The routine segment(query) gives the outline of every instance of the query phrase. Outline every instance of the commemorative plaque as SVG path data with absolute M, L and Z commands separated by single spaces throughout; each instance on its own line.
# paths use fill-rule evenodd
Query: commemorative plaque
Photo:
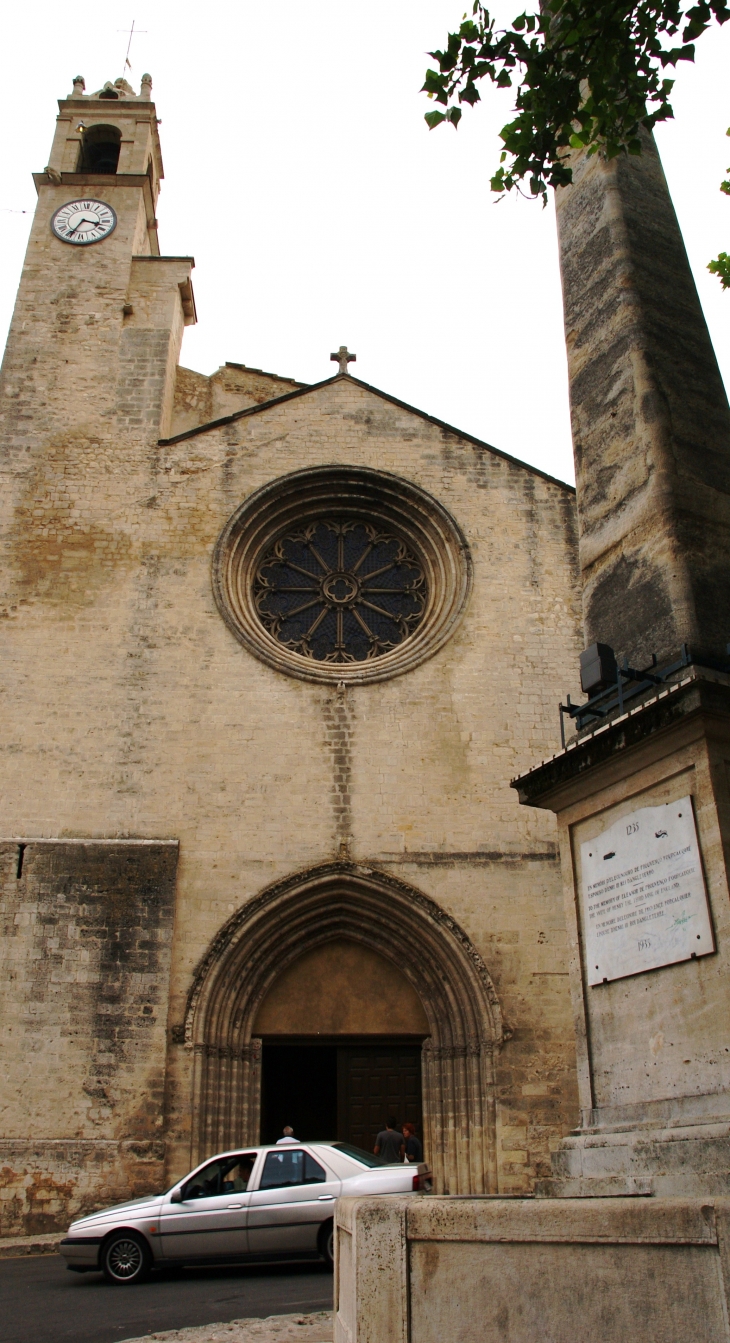
M 581 889 L 585 954 L 588 984 L 595 985 L 707 954 L 715 950 L 691 799 L 686 796 L 675 803 L 642 808 L 621 818 L 597 837 L 581 844 Z

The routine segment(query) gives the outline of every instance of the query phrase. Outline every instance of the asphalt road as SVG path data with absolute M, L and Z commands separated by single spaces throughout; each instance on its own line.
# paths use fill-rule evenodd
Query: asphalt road
M 129 1287 L 108 1286 L 100 1273 L 79 1275 L 68 1272 L 60 1256 L 49 1256 L 0 1260 L 0 1343 L 111 1343 L 157 1331 L 222 1322 L 242 1317 L 315 1311 L 332 1308 L 332 1276 L 323 1265 L 316 1264 L 161 1270 L 144 1283 Z

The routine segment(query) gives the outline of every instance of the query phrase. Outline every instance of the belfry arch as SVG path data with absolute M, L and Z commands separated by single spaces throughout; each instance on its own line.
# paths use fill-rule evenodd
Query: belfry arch
M 252 1034 L 258 1009 L 277 978 L 305 953 L 334 940 L 357 942 L 396 965 L 419 995 L 430 1031 L 422 1046 L 422 1065 L 424 1146 L 434 1171 L 437 1189 L 454 1193 L 496 1193 L 494 1056 L 504 1038 L 497 996 L 482 958 L 456 921 L 424 894 L 388 874 L 355 864 L 330 864 L 295 875 L 267 889 L 236 913 L 219 932 L 196 971 L 186 1008 L 185 1045 L 194 1053 L 192 1159 L 196 1162 L 215 1151 L 243 1142 L 259 1142 L 261 1094 L 261 1041 Z

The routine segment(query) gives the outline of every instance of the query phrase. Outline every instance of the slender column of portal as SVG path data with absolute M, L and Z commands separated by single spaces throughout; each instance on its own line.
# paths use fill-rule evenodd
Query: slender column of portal
M 573 184 L 556 194 L 579 515 L 585 640 L 607 642 L 636 666 L 656 652 L 661 661 L 672 658 L 686 641 L 696 661 L 724 659 L 730 636 L 730 411 L 657 151 L 652 138 L 645 135 L 642 155 L 605 162 L 599 157 L 576 157 Z
M 247 1057 L 248 1083 L 247 1138 L 248 1142 L 256 1144 L 260 1141 L 261 1113 L 262 1052 L 262 1041 L 257 1038 L 252 1038 Z
M 423 1041 L 421 1053 L 422 1107 L 422 1127 L 424 1156 L 430 1163 L 433 1174 L 436 1175 L 436 1154 L 440 1149 L 441 1138 L 439 1125 L 437 1121 L 437 1105 L 436 1094 L 437 1072 L 430 1037 Z

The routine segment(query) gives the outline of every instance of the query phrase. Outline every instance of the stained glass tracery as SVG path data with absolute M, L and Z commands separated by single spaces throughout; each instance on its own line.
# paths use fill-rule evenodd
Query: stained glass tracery
M 307 658 L 328 663 L 366 662 L 382 655 L 406 640 L 417 628 L 423 616 L 427 598 L 427 584 L 422 564 L 402 538 L 363 519 L 329 517 L 319 518 L 279 538 L 256 565 L 253 589 L 255 608 L 265 628 L 282 645 Z

